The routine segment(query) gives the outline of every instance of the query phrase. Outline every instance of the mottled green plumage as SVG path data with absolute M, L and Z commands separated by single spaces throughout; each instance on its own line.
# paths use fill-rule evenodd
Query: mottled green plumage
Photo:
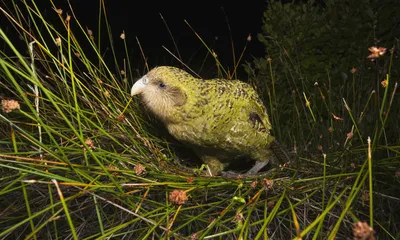
M 145 104 L 166 126 L 170 134 L 180 141 L 191 146 L 199 157 L 209 165 L 214 174 L 220 173 L 226 165 L 245 155 L 257 161 L 249 173 L 256 173 L 271 160 L 275 158 L 272 148 L 274 144 L 274 138 L 270 133 L 271 125 L 265 108 L 257 94 L 249 84 L 236 80 L 213 79 L 209 80 L 198 79 L 186 72 L 177 68 L 164 66 L 155 68 L 136 82 L 132 88 L 131 94 L 135 95 L 140 93 Z

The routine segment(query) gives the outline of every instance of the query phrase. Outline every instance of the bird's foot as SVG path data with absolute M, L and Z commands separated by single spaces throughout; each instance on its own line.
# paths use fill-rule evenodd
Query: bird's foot
M 257 161 L 253 167 L 249 170 L 248 171 L 245 175 L 255 175 L 257 173 L 268 164 L 268 161 Z

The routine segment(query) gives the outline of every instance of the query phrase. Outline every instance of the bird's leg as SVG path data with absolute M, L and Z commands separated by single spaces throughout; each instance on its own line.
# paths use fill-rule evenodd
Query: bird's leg
M 224 167 L 224 164 L 222 163 L 216 158 L 212 156 L 207 156 L 203 155 L 201 157 L 203 161 L 203 162 L 207 164 L 210 170 L 211 176 L 215 176 L 219 174 L 223 171 Z
M 250 175 L 258 173 L 260 170 L 268 164 L 268 161 L 256 161 L 255 165 L 246 173 L 246 175 Z

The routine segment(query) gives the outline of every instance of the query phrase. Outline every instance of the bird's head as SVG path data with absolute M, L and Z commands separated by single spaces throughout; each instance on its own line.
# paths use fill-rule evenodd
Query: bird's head
M 162 66 L 153 69 L 137 81 L 136 81 L 131 90 L 131 94 L 132 96 L 140 94 L 145 105 L 157 116 L 162 120 L 167 122 L 169 121 L 173 121 L 174 117 L 178 109 L 182 107 L 187 103 L 188 97 L 187 93 L 192 91 L 190 85 L 198 80 L 186 72 L 180 69 L 166 66 Z

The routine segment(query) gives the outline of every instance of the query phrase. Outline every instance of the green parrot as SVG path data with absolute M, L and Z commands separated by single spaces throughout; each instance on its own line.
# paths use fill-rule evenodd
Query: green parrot
M 209 167 L 213 175 L 224 173 L 224 169 L 231 163 L 245 157 L 250 158 L 256 161 L 255 165 L 246 173 L 250 175 L 257 173 L 272 160 L 275 164 L 279 160 L 289 161 L 287 155 L 283 158 L 279 156 L 283 153 L 270 132 L 271 126 L 265 107 L 255 91 L 249 84 L 236 80 L 215 79 L 205 80 L 197 78 L 178 68 L 167 66 L 161 66 L 153 69 L 133 84 L 131 91 L 132 96 L 140 94 L 145 106 L 163 122 L 171 135 L 181 142 L 191 147 L 194 151 Z M 276 154 L 278 148 L 280 154 Z

